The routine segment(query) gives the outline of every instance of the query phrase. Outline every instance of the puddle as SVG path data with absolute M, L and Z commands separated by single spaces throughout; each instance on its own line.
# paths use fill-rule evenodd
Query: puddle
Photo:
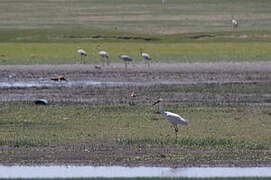
M 110 87 L 119 86 L 144 86 L 163 85 L 169 85 L 180 84 L 176 82 L 158 81 L 160 82 L 118 82 L 108 81 L 104 82 L 98 81 L 72 81 L 64 82 L 44 81 L 19 81 L 17 82 L 0 82 L 0 88 L 11 88 L 11 87 L 15 88 L 44 87 L 73 87 L 92 86 L 112 86 Z
M 0 82 L 0 88 L 21 88 L 42 87 L 73 87 L 94 86 L 100 86 L 102 87 L 107 86 L 111 87 L 120 86 L 144 86 L 165 85 L 193 85 L 214 84 L 239 84 L 260 83 L 263 81 L 203 81 L 195 82 L 197 81 L 192 82 L 168 81 L 163 81 L 133 82 L 127 82 L 101 81 L 89 81 L 83 80 L 85 81 L 64 81 L 60 82 L 50 81 L 13 81 L 15 82 L 10 81 L 4 82 Z
M 197 167 L 181 168 L 159 167 L 133 167 L 111 166 L 49 166 L 6 166 L 0 165 L 0 178 L 68 178 L 91 177 L 103 177 L 107 178 L 122 177 L 183 177 L 200 178 L 223 177 L 271 177 L 271 167 L 246 167 L 248 168 L 230 167 L 225 168 L 223 167 Z

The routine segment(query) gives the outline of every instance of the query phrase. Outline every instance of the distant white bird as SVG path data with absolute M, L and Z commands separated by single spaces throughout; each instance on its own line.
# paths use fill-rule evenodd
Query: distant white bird
M 233 15 L 232 18 L 231 23 L 232 21 L 232 26 L 233 28 L 237 28 L 238 26 L 238 21 L 235 19 L 234 19 Z
M 125 69 L 127 69 L 128 62 L 134 61 L 133 60 L 133 58 L 127 55 L 120 55 L 119 58 L 123 60 L 125 63 Z
M 144 53 L 141 47 L 140 50 L 140 54 L 144 59 L 144 61 L 145 59 L 148 65 L 148 67 L 150 67 L 150 63 L 151 57 L 148 53 Z
M 162 114 L 166 120 L 170 122 L 173 126 L 175 131 L 176 139 L 176 143 L 177 141 L 177 137 L 178 129 L 177 125 L 179 124 L 184 125 L 188 125 L 187 121 L 179 115 L 171 112 L 165 111 L 164 112 L 163 105 L 163 101 L 164 100 L 160 99 L 154 103 L 152 104 L 155 105 L 159 103 L 159 108 L 160 114 Z
M 98 53 L 103 60 L 105 60 L 107 65 L 109 65 L 109 54 L 107 52 L 100 49 L 100 45 L 99 44 L 96 48 L 98 51 Z
M 80 55 L 81 59 L 82 62 L 83 56 L 87 56 L 87 52 L 79 47 L 78 47 L 77 51 Z

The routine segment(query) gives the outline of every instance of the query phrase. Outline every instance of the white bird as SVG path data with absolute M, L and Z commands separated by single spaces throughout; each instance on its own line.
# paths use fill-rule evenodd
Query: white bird
M 160 99 L 154 103 L 152 104 L 155 105 L 159 103 L 159 110 L 160 114 L 162 114 L 166 120 L 170 122 L 173 126 L 175 131 L 176 139 L 176 143 L 177 141 L 177 137 L 178 129 L 177 125 L 179 124 L 184 125 L 188 125 L 188 122 L 183 118 L 179 115 L 171 112 L 165 111 L 164 112 L 163 106 L 163 102 L 162 104 L 163 100 L 161 99 Z
M 232 21 L 231 19 L 232 25 L 233 28 L 237 28 L 238 26 L 238 21 L 237 20 L 233 18 L 233 15 L 232 17 Z
M 83 56 L 87 56 L 87 52 L 84 50 L 78 47 L 77 52 L 80 54 L 81 60 L 82 61 Z
M 133 58 L 127 55 L 120 55 L 119 58 L 123 60 L 125 63 L 125 69 L 127 69 L 128 62 L 134 61 L 133 60 Z
M 150 63 L 151 57 L 148 53 L 144 53 L 141 47 L 140 49 L 140 54 L 146 61 L 148 65 L 148 67 L 150 67 Z
M 99 44 L 96 48 L 98 51 L 98 53 L 104 61 L 104 58 L 106 60 L 106 64 L 109 65 L 109 54 L 105 51 L 101 50 Z

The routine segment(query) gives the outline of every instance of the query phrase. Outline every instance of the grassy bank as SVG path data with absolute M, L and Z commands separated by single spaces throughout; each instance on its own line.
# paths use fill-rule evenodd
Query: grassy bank
M 5 1 L 1 2 L 0 11 L 1 12 L 0 23 L 0 28 L 17 29 L 22 29 L 26 28 L 30 29 L 79 28 L 92 28 L 110 30 L 108 31 L 116 30 L 134 32 L 161 33 L 169 34 L 186 32 L 231 31 L 231 21 L 232 15 L 240 21 L 240 28 L 243 30 L 269 30 L 271 26 L 270 20 L 270 8 L 271 2 L 267 0 L 229 0 L 196 0 L 192 1 L 188 0 L 171 0 L 164 4 L 160 1 L 154 0 L 142 1 L 144 0 L 118 0 L 113 2 L 106 0 L 91 0 L 87 1 L 83 0 L 47 1 L 21 0 L 20 2 L 12 0 L 13 1 Z
M 1 145 L 15 146 L 42 145 L 53 143 L 57 143 L 104 140 L 111 140 L 116 143 L 127 144 L 174 144 L 174 142 L 164 136 L 173 131 L 169 124 L 160 115 L 155 113 L 156 109 L 152 107 L 139 105 L 135 106 L 100 106 L 78 105 L 55 105 L 40 107 L 22 103 L 2 103 L 0 120 L 1 124 Z M 180 132 L 179 136 L 180 140 L 178 144 L 190 147 L 213 146 L 223 147 L 228 145 L 238 147 L 238 142 L 244 145 L 270 148 L 270 141 L 271 137 L 269 131 L 270 127 L 268 121 L 270 117 L 268 112 L 270 108 L 266 107 L 228 106 L 211 106 L 199 105 L 189 106 L 169 105 L 166 109 L 170 111 L 178 113 L 188 120 L 190 125 L 186 127 L 180 127 Z
M 269 50 L 271 47 L 271 43 L 261 43 L 259 42 L 245 43 L 171 43 L 167 44 L 147 43 L 140 42 L 136 43 L 122 42 L 124 43 L 26 43 L 1 43 L 0 46 L 1 51 L 0 60 L 0 64 L 62 64 L 83 63 L 80 59 L 79 55 L 76 51 L 78 46 L 84 49 L 88 52 L 88 56 L 84 60 L 85 63 L 102 63 L 96 49 L 97 45 L 102 44 L 102 48 L 109 53 L 111 62 L 123 62 L 117 57 L 121 54 L 127 54 L 134 58 L 134 63 L 144 62 L 140 56 L 139 58 L 139 49 L 142 48 L 147 52 L 151 54 L 153 59 L 152 62 L 207 62 L 230 61 L 267 61 L 271 59 L 271 54 Z

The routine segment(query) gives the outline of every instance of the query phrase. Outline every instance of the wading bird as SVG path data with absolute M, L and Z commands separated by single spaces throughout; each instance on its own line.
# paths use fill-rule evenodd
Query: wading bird
M 133 91 L 130 95 L 131 102 L 130 100 L 129 105 L 137 105 L 135 103 L 135 99 L 137 96 L 137 94 Z
M 163 105 L 163 101 L 164 100 L 160 99 L 154 103 L 152 104 L 155 105 L 159 103 L 159 110 L 160 114 L 162 114 L 166 120 L 170 122 L 173 126 L 175 131 L 176 143 L 177 141 L 177 137 L 178 129 L 177 125 L 179 124 L 184 125 L 188 125 L 187 121 L 179 115 L 171 112 L 165 111 L 164 112 Z
M 96 48 L 98 52 L 98 53 L 102 59 L 102 60 L 104 64 L 104 60 L 108 66 L 110 62 L 109 61 L 109 54 L 105 51 L 101 50 L 100 45 L 99 44 Z
M 67 81 L 67 79 L 63 76 L 62 75 L 55 77 L 51 77 L 50 80 L 57 81 Z
M 78 47 L 77 51 L 80 55 L 81 59 L 80 58 L 81 62 L 83 58 L 85 56 L 87 56 L 87 55 L 86 51 L 82 49 L 79 47 Z
M 142 48 L 140 48 L 140 54 L 147 63 L 148 65 L 148 67 L 150 67 L 150 63 L 151 57 L 149 54 L 143 52 Z
M 237 28 L 238 26 L 238 21 L 235 19 L 234 18 L 232 15 L 232 21 L 231 19 L 232 24 L 232 28 Z
M 133 60 L 130 56 L 124 55 L 120 55 L 119 58 L 123 60 L 125 63 L 125 69 L 127 69 L 128 62 L 134 61 Z

